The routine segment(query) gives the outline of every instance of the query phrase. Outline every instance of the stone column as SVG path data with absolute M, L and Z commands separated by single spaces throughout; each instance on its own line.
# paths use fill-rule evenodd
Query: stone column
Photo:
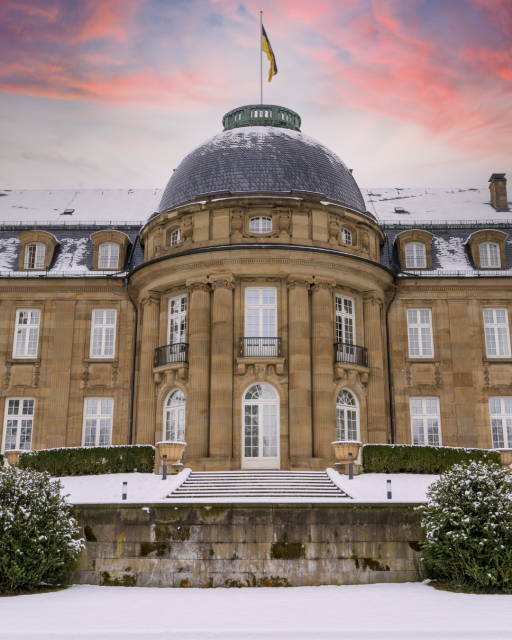
M 151 291 L 141 298 L 140 306 L 142 310 L 141 319 L 141 338 L 138 385 L 138 399 L 136 432 L 135 443 L 140 444 L 154 444 L 155 434 L 156 403 L 153 373 L 155 350 L 159 344 L 160 293 Z M 158 440 L 164 439 L 161 436 Z
M 54 320 L 53 325 L 53 356 L 51 366 L 51 385 L 49 395 L 48 423 L 46 443 L 47 448 L 65 447 L 67 432 L 69 396 L 71 377 L 70 373 L 73 348 L 73 342 L 75 307 L 76 300 L 53 301 Z
M 315 457 L 333 457 L 333 450 L 331 444 L 336 438 L 336 426 L 335 405 L 333 393 L 333 300 L 332 291 L 336 284 L 334 279 L 315 278 L 312 297 L 312 357 L 313 417 L 313 452 Z
M 189 378 L 186 419 L 186 433 L 185 438 L 187 443 L 186 458 L 202 458 L 208 456 L 209 444 L 209 410 L 210 388 L 210 347 L 211 333 L 210 302 L 211 290 L 206 279 L 189 279 L 186 284 L 190 291 L 190 296 L 188 320 L 189 324 Z
M 367 408 L 368 442 L 386 444 L 388 435 L 388 418 L 386 414 L 384 367 L 384 356 L 382 332 L 382 315 L 383 299 L 374 291 L 363 294 L 364 314 L 364 324 L 365 346 L 368 350 L 368 357 L 370 372 L 367 388 Z
M 235 286 L 235 278 L 230 274 L 210 277 L 213 292 L 211 362 L 210 405 L 210 457 L 232 457 L 233 385 L 233 290 Z
M 288 314 L 289 320 L 289 424 L 290 458 L 312 458 L 312 426 L 311 403 L 311 361 L 310 322 L 308 292 L 312 278 L 297 276 L 288 276 L 289 304 Z

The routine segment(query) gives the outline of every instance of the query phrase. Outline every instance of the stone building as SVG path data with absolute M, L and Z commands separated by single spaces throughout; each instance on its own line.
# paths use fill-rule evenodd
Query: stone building
M 223 117 L 224 130 L 191 152 L 176 169 L 164 190 L 0 191 L 0 352 L 2 449 L 31 449 L 186 440 L 185 462 L 194 470 L 281 469 L 323 470 L 334 463 L 332 441 L 351 438 L 366 443 L 406 443 L 493 448 L 512 447 L 512 362 L 509 323 L 512 294 L 512 225 L 504 174 L 492 174 L 489 189 L 360 189 L 347 166 L 328 148 L 302 133 L 299 114 L 279 106 L 257 105 L 237 108 Z

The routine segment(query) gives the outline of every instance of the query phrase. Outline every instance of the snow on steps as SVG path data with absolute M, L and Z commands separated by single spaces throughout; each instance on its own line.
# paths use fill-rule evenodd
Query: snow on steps
M 168 499 L 188 501 L 198 499 L 225 499 L 227 503 L 232 499 L 260 499 L 266 502 L 270 500 L 293 499 L 310 499 L 314 501 L 319 499 L 345 500 L 351 498 L 335 484 L 326 472 L 273 471 L 262 471 L 206 472 L 191 472 L 187 479 L 169 494 Z

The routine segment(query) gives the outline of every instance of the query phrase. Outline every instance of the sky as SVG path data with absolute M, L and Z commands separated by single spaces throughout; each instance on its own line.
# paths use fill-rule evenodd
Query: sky
M 512 0 L 201 0 L 0 0 L 0 188 L 26 189 L 163 187 L 183 157 L 203 141 L 222 130 L 222 116 L 232 108 L 259 102 L 260 73 L 259 11 L 276 57 L 279 73 L 268 83 L 268 61 L 264 58 L 264 103 L 287 106 L 302 116 L 302 131 L 327 145 L 351 167 L 360 187 L 484 187 L 492 172 L 512 172 Z

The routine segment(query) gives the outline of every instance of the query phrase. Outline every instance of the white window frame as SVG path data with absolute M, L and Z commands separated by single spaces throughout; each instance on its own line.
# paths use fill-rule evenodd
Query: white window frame
M 118 243 L 111 242 L 107 242 L 99 245 L 98 252 L 98 269 L 108 270 L 112 269 L 119 270 L 120 246 Z M 102 255 L 102 249 L 107 248 L 106 256 L 103 256 Z M 102 260 L 106 257 L 106 266 L 102 264 Z
M 351 389 L 343 388 L 338 393 L 336 399 L 336 439 L 337 441 L 341 440 L 360 441 L 360 412 L 358 399 L 356 395 Z M 353 416 L 348 416 L 348 411 L 355 413 L 355 438 L 349 438 L 349 419 L 353 421 Z M 345 402 L 341 401 L 346 394 L 352 397 L 354 404 L 349 404 Z M 345 428 L 344 439 L 341 429 L 342 415 L 343 416 L 344 430 Z
M 182 229 L 178 228 L 172 231 L 170 235 L 170 246 L 174 246 L 178 244 L 180 242 L 181 236 L 181 230 Z
M 33 440 L 34 430 L 35 397 L 5 397 L 5 406 L 3 427 L 2 446 L 1 451 L 5 454 L 5 450 L 7 436 L 8 422 L 14 420 L 18 420 L 20 424 L 16 425 L 17 430 L 16 437 L 15 447 L 9 447 L 9 450 L 21 450 L 26 451 L 31 450 Z M 23 444 L 23 449 L 21 441 L 22 429 L 30 429 L 29 447 L 26 441 Z M 17 402 L 18 404 L 18 413 L 14 413 L 15 406 L 12 405 Z M 30 425 L 22 423 L 25 422 L 30 422 Z
M 167 396 L 164 405 L 163 434 L 163 441 L 170 442 L 185 442 L 186 426 L 186 400 L 183 391 L 176 387 L 171 390 Z M 168 404 L 176 393 L 178 398 L 183 397 L 183 402 L 176 402 L 173 404 Z M 172 432 L 174 428 L 176 437 L 172 439 Z
M 168 344 L 186 343 L 187 328 L 187 313 L 188 305 L 187 294 L 182 294 L 182 295 L 170 298 L 168 302 L 168 319 L 167 334 Z M 176 326 L 178 330 L 173 330 Z
M 245 292 L 245 337 L 271 337 L 273 338 L 277 336 L 277 288 L 273 287 L 246 287 Z M 258 334 L 256 336 L 253 328 L 256 323 L 248 321 L 253 319 L 257 316 L 252 311 L 258 310 Z M 254 297 L 249 304 L 250 292 L 259 291 L 259 302 L 254 304 Z M 265 292 L 273 292 L 274 303 L 268 302 L 269 295 Z M 273 317 L 273 329 L 268 329 L 272 324 Z
M 492 446 L 493 449 L 505 449 L 512 448 L 512 397 L 489 397 L 489 406 Z
M 117 309 L 107 308 L 101 309 L 93 309 L 91 316 L 90 354 L 90 359 L 111 359 L 115 357 L 117 318 Z M 98 314 L 103 314 L 100 323 Z M 99 341 L 99 352 L 94 351 L 98 349 L 97 345 Z M 112 320 L 113 317 L 114 322 L 107 322 L 108 319 Z M 112 338 L 108 340 L 108 347 L 107 345 L 107 338 Z
M 114 397 L 84 397 L 82 439 L 82 446 L 94 447 L 101 446 L 112 446 L 114 405 Z M 94 444 L 90 444 L 91 438 L 87 438 L 87 432 L 88 428 L 92 428 L 93 425 L 87 425 L 88 421 L 96 421 L 95 430 Z M 102 429 L 109 429 L 109 437 L 107 443 L 100 443 Z M 95 409 L 96 413 L 91 412 Z
M 41 315 L 41 309 L 27 308 L 20 308 L 16 310 L 12 358 L 19 358 L 36 359 L 38 356 L 40 327 Z M 24 335 L 24 338 L 23 347 L 18 348 L 18 337 Z M 20 323 L 21 318 L 21 314 L 26 314 L 27 323 Z
M 442 434 L 440 404 L 440 398 L 435 396 L 415 396 L 410 398 L 411 438 L 412 444 L 420 446 L 442 446 Z M 428 423 L 432 423 L 437 422 L 437 425 Z M 423 438 L 423 442 L 419 441 Z M 423 423 L 420 426 L 419 422 Z M 432 430 L 429 434 L 429 429 Z
M 249 219 L 249 233 L 271 233 L 273 225 L 272 222 L 272 217 L 264 216 L 254 216 Z M 257 229 L 252 227 L 257 226 Z
M 336 342 L 341 343 L 355 345 L 356 343 L 355 301 L 353 298 L 339 294 L 335 294 L 335 310 L 336 322 L 335 326 L 336 334 Z
M 342 229 L 342 239 L 343 241 L 346 245 L 351 246 L 352 244 L 352 232 L 348 229 L 344 227 Z
M 242 395 L 242 421 L 241 419 L 242 435 L 241 444 L 242 450 L 242 469 L 280 469 L 280 398 L 276 388 L 267 382 L 259 382 L 255 381 L 246 387 Z M 246 435 L 245 431 L 246 413 L 246 405 L 258 405 L 258 425 L 259 429 L 258 438 L 258 456 L 250 456 L 246 457 Z M 263 454 L 265 433 L 264 431 L 265 423 L 264 406 L 273 408 L 275 412 L 276 422 L 276 443 L 277 451 L 276 456 L 266 457 Z M 246 395 L 251 388 L 258 385 L 265 387 L 269 387 L 274 393 L 275 398 L 251 399 L 247 399 Z
M 432 308 L 409 308 L 405 310 L 407 315 L 408 343 L 409 358 L 434 358 L 434 353 L 433 331 L 432 318 Z M 416 321 L 413 321 L 414 314 L 416 314 Z M 418 353 L 411 353 L 417 349 Z
M 416 242 L 409 242 L 405 244 L 405 250 L 406 268 L 419 269 L 425 269 L 427 265 L 426 264 L 426 247 L 424 243 Z
M 487 307 L 483 309 L 484 329 L 484 334 L 487 357 L 494 358 L 510 358 L 510 339 L 508 313 L 508 308 L 498 307 Z
M 494 242 L 483 242 L 479 244 L 480 268 L 485 269 L 501 269 L 500 245 Z M 494 256 L 492 249 L 494 249 Z
M 36 242 L 32 242 L 25 245 L 24 256 L 24 268 L 31 270 L 44 270 L 45 260 L 46 247 L 44 243 Z M 31 248 L 34 249 L 32 257 L 31 254 Z M 33 266 L 29 266 L 32 261 L 33 256 Z

